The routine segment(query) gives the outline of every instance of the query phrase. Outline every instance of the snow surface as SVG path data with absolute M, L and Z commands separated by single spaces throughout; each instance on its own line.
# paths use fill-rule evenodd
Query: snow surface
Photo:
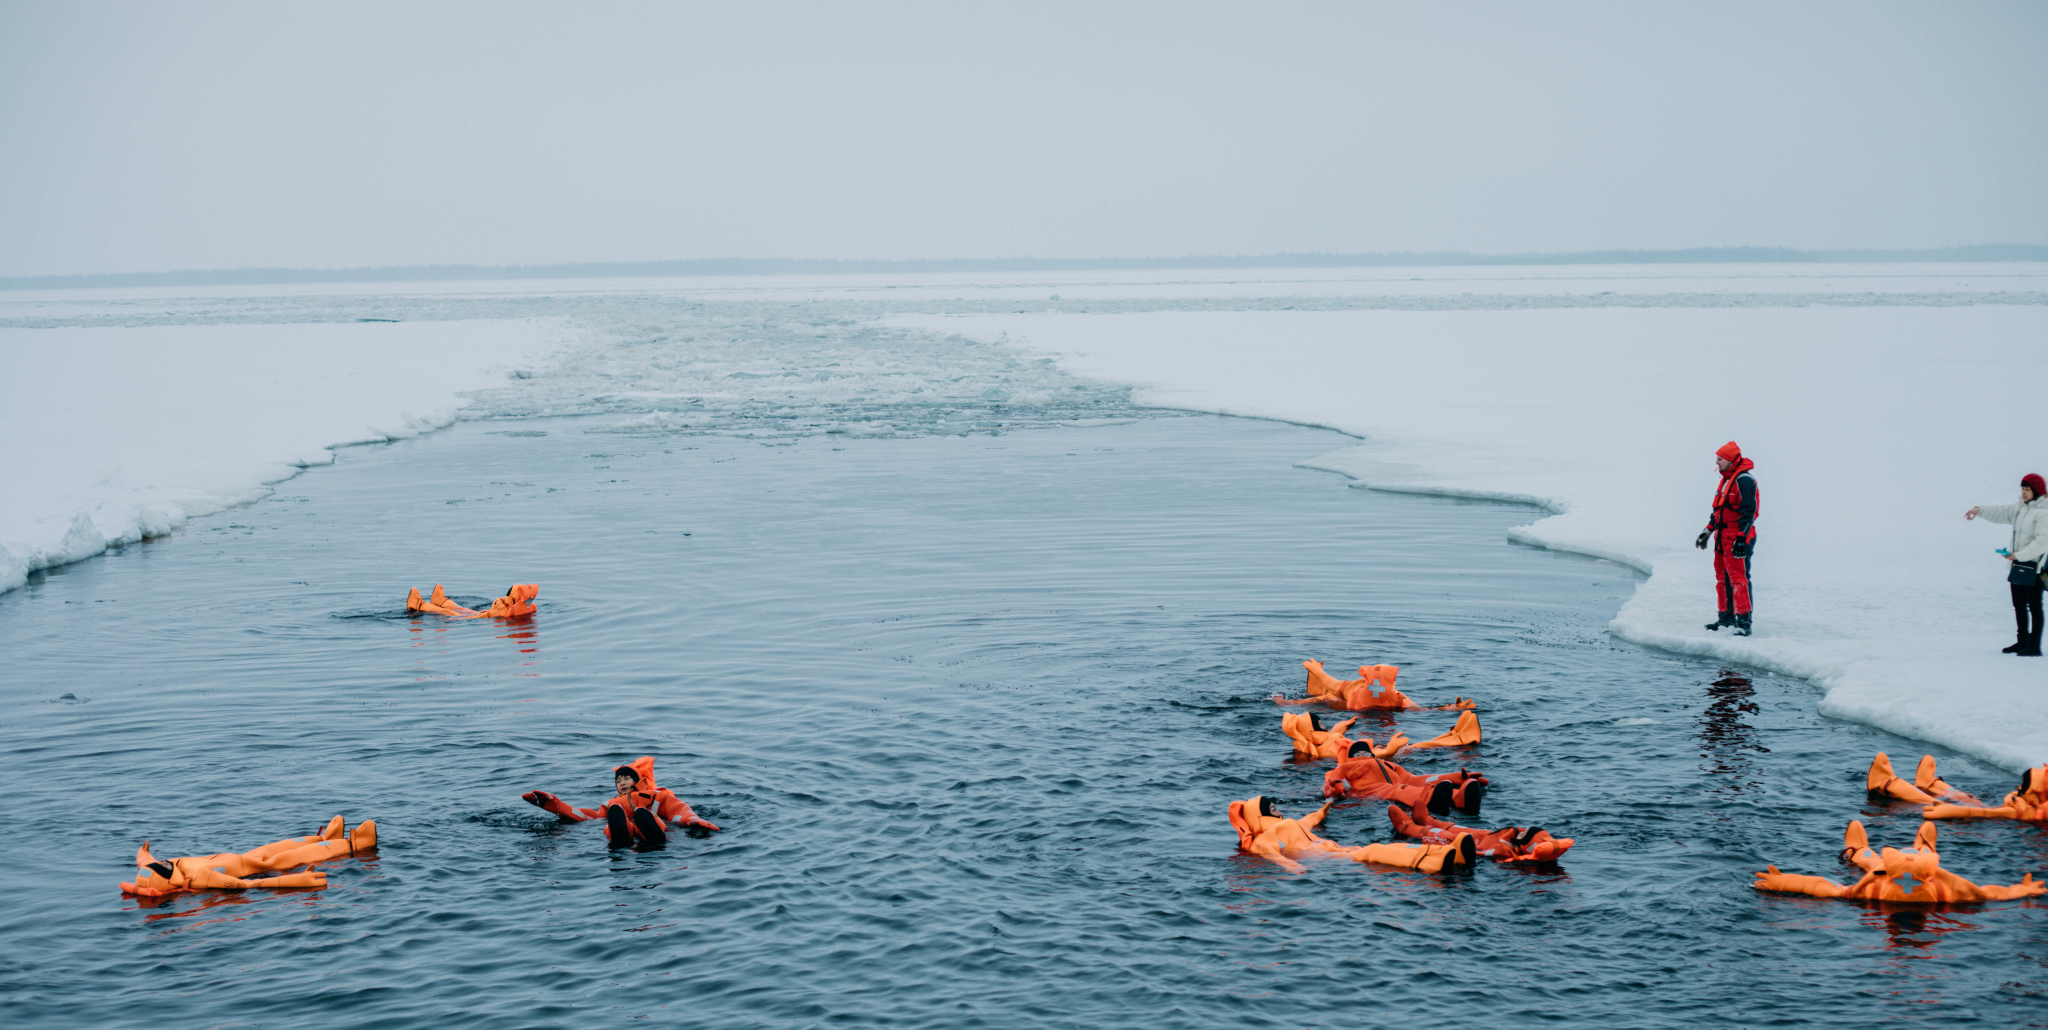
M 1140 384 L 1139 403 L 1330 426 L 1365 441 L 1302 463 L 1351 475 L 1357 487 L 1532 503 L 1554 514 L 1509 533 L 1516 541 L 1615 560 L 1649 575 L 1610 627 L 1628 641 L 1805 676 L 1826 689 L 1822 712 L 1945 745 L 2013 770 L 2048 761 L 2048 663 L 1997 653 L 2014 638 L 2002 558 L 2009 529 L 1961 518 L 1969 506 L 2015 500 L 2021 474 L 2048 469 L 2039 385 L 2048 381 L 2048 307 L 2037 303 L 1933 307 L 1865 306 L 1184 312 L 912 316 L 891 321 L 1036 348 L 1080 375 Z M 1762 501 L 1755 569 L 1757 635 L 1741 639 L 1703 629 L 1716 610 L 1709 556 L 1693 548 L 1718 480 L 1712 450 L 1732 437 L 1756 461 Z
M 184 325 L 126 328 L 0 328 L 0 592 L 21 586 L 29 572 L 94 556 L 107 548 L 169 533 L 191 518 L 261 499 L 273 483 L 334 460 L 333 447 L 407 437 L 449 424 L 466 400 L 458 392 L 505 380 L 504 367 L 536 356 L 561 341 L 563 330 L 543 322 L 497 322 Z

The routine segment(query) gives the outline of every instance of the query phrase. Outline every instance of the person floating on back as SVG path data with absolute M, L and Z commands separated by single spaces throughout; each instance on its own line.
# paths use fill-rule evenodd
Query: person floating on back
M 507 593 L 494 601 L 488 610 L 473 610 L 457 604 L 448 598 L 440 584 L 435 584 L 429 596 L 423 599 L 417 588 L 410 588 L 406 603 L 407 611 L 444 615 L 456 618 L 510 618 L 531 615 L 537 610 L 533 602 L 538 592 L 538 584 L 516 584 L 508 589 Z
M 1722 476 L 1706 528 L 1696 539 L 1696 548 L 1706 549 L 1713 537 L 1719 608 L 1717 621 L 1706 625 L 1708 631 L 1734 626 L 1734 635 L 1745 636 L 1752 634 L 1750 564 L 1757 536 L 1754 524 L 1758 514 L 1758 487 L 1751 473 L 1755 463 L 1743 456 L 1737 443 L 1731 440 L 1716 451 L 1717 466 Z
M 596 808 L 576 809 L 549 792 L 533 791 L 522 795 L 523 800 L 569 821 L 606 820 L 605 832 L 611 849 L 640 848 L 651 850 L 665 847 L 668 830 L 676 826 L 693 826 L 716 832 L 720 827 L 697 816 L 689 805 L 655 782 L 652 756 L 644 756 L 632 763 L 615 768 L 615 784 L 619 795 Z
M 324 888 L 327 884 L 326 873 L 317 870 L 267 875 L 328 860 L 354 857 L 375 849 L 377 840 L 375 821 L 365 821 L 345 834 L 342 817 L 336 815 L 319 834 L 286 839 L 240 853 L 227 853 L 159 860 L 150 852 L 147 840 L 138 850 L 135 861 L 139 871 L 134 881 L 119 884 L 124 893 L 155 898 L 177 892 L 216 889 L 240 890 L 254 888 Z
M 1339 680 L 1327 673 L 1319 660 L 1305 660 L 1301 663 L 1307 672 L 1306 698 L 1291 699 L 1279 694 L 1272 695 L 1275 703 L 1288 705 L 1321 702 L 1341 709 L 1357 711 L 1377 709 L 1428 710 L 1459 710 L 1476 708 L 1476 702 L 1459 696 L 1451 704 L 1431 709 L 1425 709 L 1400 692 L 1396 686 L 1399 667 L 1384 664 L 1359 667 L 1360 678 L 1355 680 Z

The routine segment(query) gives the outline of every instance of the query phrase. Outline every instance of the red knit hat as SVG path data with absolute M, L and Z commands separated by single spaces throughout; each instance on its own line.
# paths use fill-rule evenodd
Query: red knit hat
M 2031 473 L 2024 476 L 2021 481 L 2021 485 L 2031 489 L 2035 498 L 2039 499 L 2048 493 L 2048 489 L 2044 489 L 2044 478 L 2039 474 Z
M 1735 441 L 1730 441 L 1715 451 L 1717 457 L 1733 462 L 1741 458 L 1741 449 Z

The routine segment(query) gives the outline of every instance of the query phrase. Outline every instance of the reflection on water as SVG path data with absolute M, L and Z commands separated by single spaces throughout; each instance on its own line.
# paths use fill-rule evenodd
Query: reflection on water
M 297 1024 L 586 1026 L 635 1015 L 705 1026 L 1348 1026 L 1392 1003 L 1417 1025 L 1502 1021 L 1604 1026 L 1728 1026 L 1730 998 L 1784 1026 L 1882 1018 L 1910 960 L 1916 1013 L 1954 1025 L 2006 1026 L 2032 1017 L 2048 908 L 2020 902 L 1901 920 L 1837 901 L 1759 895 L 1748 884 L 1762 865 L 1841 877 L 1836 851 L 1871 752 L 1920 747 L 1815 717 L 1810 687 L 1613 644 L 1603 628 L 1634 583 L 1621 568 L 1505 543 L 1527 511 L 1361 492 L 1290 463 L 1332 445 L 1321 431 L 1226 419 L 1162 418 L 1131 425 L 907 440 L 609 437 L 600 473 L 583 422 L 554 419 L 517 438 L 470 426 L 384 448 L 352 450 L 233 519 L 261 530 L 223 543 L 187 533 L 58 570 L 0 600 L 0 653 L 9 661 L 0 754 L 16 819 L 0 842 L 0 1016 L 15 1026 Z M 1324 761 L 1293 763 L 1272 693 L 1296 695 L 1306 657 L 1345 667 L 1389 661 L 1418 700 L 1477 697 L 1484 743 L 1403 756 L 1423 775 L 1468 767 L 1492 780 L 1482 823 L 1542 826 L 1579 842 L 1558 869 L 1481 866 L 1443 878 L 1331 860 L 1297 877 L 1236 853 L 1226 803 L 1261 793 L 1296 815 L 1319 803 Z M 166 854 L 243 847 L 309 831 L 334 814 L 379 820 L 377 856 L 329 864 L 329 889 L 122 901 L 114 890 L 144 836 Z M 661 780 L 725 831 L 672 837 L 664 852 L 608 851 L 595 824 L 564 825 L 518 800 L 538 788 L 585 806 L 610 797 L 609 769 L 649 753 Z M 520 623 L 402 615 L 405 587 L 429 575 L 462 585 L 539 581 L 540 614 Z M 1944 827 L 1943 863 L 1973 879 L 2007 883 L 2048 866 L 2048 836 L 2025 826 Z M 1344 845 L 1389 839 L 1384 805 L 1336 808 L 1321 832 Z M 1369 713 L 1357 731 L 1436 736 L 1455 713 Z M 1874 839 L 1910 840 L 1918 812 L 1881 805 L 1864 814 Z M 1940 753 L 1951 783 L 1997 794 L 2010 777 Z M 233 969 L 193 986 L 136 972 Z M 468 497 L 457 525 L 416 502 Z M 105 598 L 120 614 L 80 619 L 75 601 Z
M 1724 668 L 1707 689 L 1708 703 L 1701 713 L 1699 734 L 1704 750 L 1701 757 L 1710 760 L 1700 768 L 1720 780 L 1713 789 L 1729 793 L 1741 793 L 1762 788 L 1764 783 L 1752 777 L 1755 770 L 1749 755 L 1770 752 L 1759 740 L 1755 727 L 1742 721 L 1744 716 L 1759 714 L 1760 709 L 1753 699 L 1756 695 L 1753 684 L 1746 676 Z

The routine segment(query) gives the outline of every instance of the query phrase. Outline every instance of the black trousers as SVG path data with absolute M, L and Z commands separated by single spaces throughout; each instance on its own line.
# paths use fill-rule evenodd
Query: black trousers
M 2031 636 L 2038 641 L 2043 629 L 2043 586 L 2038 583 L 2032 587 L 2009 583 L 2018 631 L 2021 638 Z

